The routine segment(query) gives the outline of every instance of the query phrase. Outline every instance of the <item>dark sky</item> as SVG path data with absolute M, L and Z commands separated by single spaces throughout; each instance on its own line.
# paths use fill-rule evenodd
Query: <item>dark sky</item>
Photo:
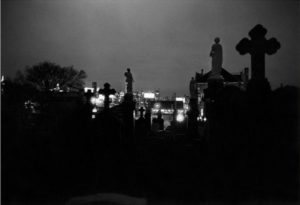
M 206 71 L 211 69 L 210 49 L 215 37 L 220 37 L 224 55 L 223 67 L 233 73 L 239 72 L 245 67 L 250 66 L 250 55 L 240 56 L 235 49 L 236 44 L 244 37 L 248 37 L 248 31 L 259 23 L 263 25 L 268 29 L 267 38 L 276 37 L 282 45 L 281 49 L 274 55 L 266 57 L 266 74 L 273 88 L 279 87 L 280 83 L 300 86 L 299 64 L 299 31 L 300 7 L 299 1 L 285 0 L 243 0 L 126 0 L 13 0 L 1 1 L 1 53 L 2 57 L 1 71 L 3 75 L 13 76 L 17 70 L 22 70 L 27 65 L 32 65 L 42 61 L 47 60 L 66 66 L 72 65 L 76 68 L 85 70 L 88 75 L 85 85 L 90 86 L 92 81 L 96 81 L 101 85 L 109 81 L 114 89 L 120 90 L 125 88 L 124 73 L 127 67 L 131 67 L 135 80 L 134 89 L 147 90 L 160 89 L 163 95 L 169 95 L 175 92 L 179 95 L 188 94 L 188 86 L 190 78 L 202 68 Z

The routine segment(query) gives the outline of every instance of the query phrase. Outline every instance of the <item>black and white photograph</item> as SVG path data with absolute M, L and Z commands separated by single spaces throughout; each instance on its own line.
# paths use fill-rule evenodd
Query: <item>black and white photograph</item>
M 300 0 L 1 0 L 1 190 L 1 204 L 6 205 L 233 205 L 296 205 L 300 203 L 300 17 Z

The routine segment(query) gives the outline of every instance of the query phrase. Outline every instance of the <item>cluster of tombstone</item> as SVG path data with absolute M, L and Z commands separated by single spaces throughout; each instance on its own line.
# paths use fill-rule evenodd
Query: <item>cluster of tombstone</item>
M 236 49 L 242 56 L 248 53 L 251 55 L 251 80 L 247 83 L 246 94 L 249 98 L 249 103 L 254 101 L 259 104 L 266 100 L 269 95 L 271 91 L 270 85 L 265 75 L 265 54 L 271 55 L 275 53 L 280 48 L 280 44 L 275 38 L 267 39 L 265 37 L 267 30 L 261 25 L 256 25 L 249 33 L 251 40 L 244 38 L 237 44 Z M 216 37 L 215 43 L 212 47 L 210 54 L 210 57 L 212 57 L 212 71 L 210 76 L 208 80 L 208 88 L 204 90 L 205 111 L 208 118 L 211 123 L 216 116 L 215 115 L 216 110 L 215 106 L 216 102 L 215 102 L 220 96 L 223 90 L 225 89 L 224 84 L 224 80 L 221 75 L 222 65 L 222 47 L 219 43 L 220 39 Z M 195 90 L 191 90 L 191 98 L 190 105 L 191 109 L 188 116 L 189 120 L 189 125 L 191 132 L 196 133 L 196 126 L 193 126 L 196 124 L 197 118 L 195 117 L 199 112 L 196 105 L 197 103 L 197 95 Z M 234 87 L 233 90 L 237 90 Z
M 299 100 L 299 95 L 297 89 L 291 86 L 283 87 L 272 91 L 269 82 L 265 75 L 265 54 L 272 55 L 280 48 L 280 44 L 275 38 L 267 39 L 265 37 L 267 31 L 262 25 L 256 25 L 249 33 L 250 39 L 244 38 L 237 44 L 236 49 L 241 55 L 248 53 L 251 55 L 251 78 L 245 91 L 235 86 L 225 86 L 220 71 L 222 58 L 219 59 L 219 64 L 213 56 L 213 74 L 208 80 L 208 87 L 204 92 L 205 110 L 205 114 L 208 120 L 206 125 L 207 129 L 206 134 L 208 154 L 224 173 L 215 173 L 215 178 L 221 177 L 223 183 L 237 190 L 233 193 L 239 193 L 240 189 L 248 190 L 255 197 L 295 197 L 297 189 L 296 181 L 298 169 L 294 167 L 299 155 L 295 148 L 298 136 L 296 129 L 296 123 L 299 122 L 296 105 Z M 197 97 L 192 97 L 190 103 L 190 112 L 188 116 L 189 124 L 189 132 L 191 136 L 197 134 L 197 121 L 196 117 L 199 112 L 197 108 Z M 235 177 L 222 178 L 225 173 Z M 289 191 L 284 188 L 278 186 L 278 184 L 288 187 Z M 295 159 L 294 163 L 289 159 Z M 243 187 L 243 184 L 247 184 L 247 187 Z
M 269 83 L 265 75 L 265 54 L 272 55 L 280 48 L 280 45 L 276 39 L 272 38 L 268 40 L 265 37 L 267 31 L 262 25 L 256 25 L 249 33 L 251 40 L 244 38 L 236 46 L 237 51 L 242 55 L 249 53 L 251 56 L 251 79 L 247 86 L 247 94 L 251 99 L 260 101 L 264 99 L 271 91 Z M 120 116 L 124 124 L 124 132 L 125 138 L 131 139 L 136 131 L 136 135 L 145 136 L 149 134 L 151 129 L 159 130 L 163 130 L 163 121 L 161 114 L 151 122 L 151 111 L 147 109 L 142 108 L 139 110 L 140 114 L 140 118 L 137 120 L 134 119 L 133 114 L 135 102 L 134 103 L 132 92 L 132 86 L 133 78 L 129 68 L 125 74 L 127 86 L 126 85 L 127 92 L 124 98 L 124 103 L 111 110 L 117 110 L 122 107 Z M 221 75 L 222 65 L 222 47 L 219 43 L 220 39 L 216 37 L 215 43 L 212 47 L 210 54 L 212 58 L 212 70 L 210 78 L 208 80 L 208 87 L 205 91 L 204 99 L 206 108 L 205 110 L 208 117 L 208 122 L 213 125 L 216 110 L 215 106 L 217 98 L 220 98 L 221 93 L 224 89 L 231 90 L 224 87 L 223 79 Z M 198 136 L 198 121 L 199 111 L 197 105 L 197 95 L 191 95 L 189 105 L 190 109 L 187 114 L 188 118 L 187 129 L 187 137 Z M 109 113 L 109 94 L 115 94 L 115 90 L 110 88 L 109 84 L 105 83 L 103 88 L 98 91 L 105 96 L 103 113 Z M 237 90 L 234 87 L 233 90 Z
M 245 92 L 236 87 L 224 86 L 222 80 L 219 75 L 222 58 L 218 53 L 219 45 L 214 46 L 211 56 L 219 56 L 213 60 L 213 76 L 209 80 L 207 89 L 205 93 L 205 108 L 208 121 L 206 122 L 208 143 L 203 143 L 206 150 L 203 155 L 204 161 L 195 163 L 201 164 L 204 178 L 208 181 L 200 182 L 205 184 L 205 190 L 209 194 L 220 193 L 225 194 L 236 194 L 229 197 L 236 198 L 239 194 L 252 195 L 258 197 L 270 195 L 289 198 L 294 197 L 297 190 L 298 164 L 298 140 L 295 136 L 298 116 L 295 110 L 299 98 L 294 98 L 295 89 L 290 87 L 284 87 L 272 92 L 265 76 L 264 59 L 265 53 L 272 54 L 281 46 L 275 39 L 265 40 L 266 29 L 259 25 L 248 32 L 252 40 L 244 39 L 235 47 L 242 55 L 250 52 L 252 77 Z M 49 156 L 41 159 L 45 167 L 49 166 L 53 154 L 60 148 L 62 153 L 68 152 L 64 159 L 58 152 L 52 165 L 61 159 L 63 167 L 67 167 L 71 158 L 76 171 L 72 167 L 64 171 L 68 177 L 74 171 L 74 179 L 78 180 L 77 173 L 81 173 L 82 180 L 91 179 L 91 184 L 106 186 L 121 184 L 120 180 L 128 180 L 129 172 L 133 173 L 135 166 L 131 167 L 130 159 L 134 157 L 136 147 L 143 139 L 151 134 L 151 130 L 162 130 L 164 125 L 161 113 L 151 122 L 151 110 L 140 107 L 139 112 L 139 119 L 134 118 L 135 103 L 132 92 L 132 85 L 133 79 L 129 69 L 125 74 L 127 85 L 127 92 L 122 103 L 114 107 L 110 107 L 109 95 L 116 93 L 107 82 L 98 92 L 105 96 L 103 111 L 97 114 L 96 118 L 91 120 L 91 114 L 92 106 L 89 99 L 93 95 L 88 92 L 86 106 L 81 115 L 74 120 L 75 126 L 71 118 L 67 129 L 63 130 L 58 139 L 59 145 L 53 144 L 54 149 L 49 149 Z M 190 139 L 198 135 L 198 119 L 199 114 L 197 96 L 190 96 L 186 137 Z M 60 174 L 44 177 L 52 181 L 61 176 L 62 169 L 52 168 Z M 82 166 L 82 172 L 78 171 L 78 161 L 81 157 L 87 166 Z M 123 162 L 118 161 L 121 157 L 128 156 Z M 107 180 L 98 180 L 98 178 L 111 178 Z M 44 153 L 44 146 L 38 153 Z M 40 154 L 35 154 L 35 155 L 38 159 Z M 188 158 L 193 158 L 192 153 Z M 284 117 L 283 121 L 278 117 Z M 80 118 L 89 119 L 85 121 Z M 258 193 L 262 196 L 254 195 Z M 74 180 L 77 184 L 81 183 Z
M 151 114 L 151 109 L 149 108 L 140 107 L 138 110 L 139 114 L 139 118 L 135 119 L 134 115 L 136 106 L 135 105 L 136 103 L 133 97 L 132 91 L 128 91 L 125 95 L 121 104 L 113 107 L 110 106 L 110 102 L 109 95 L 117 93 L 116 91 L 110 87 L 110 83 L 105 83 L 103 88 L 97 91 L 104 96 L 104 106 L 102 111 L 97 115 L 95 119 L 91 121 L 94 125 L 95 129 L 102 127 L 109 128 L 111 124 L 106 126 L 106 122 L 108 118 L 113 118 L 115 122 L 112 122 L 118 126 L 119 133 L 117 142 L 121 144 L 135 144 L 139 142 L 144 138 L 150 136 L 154 132 L 164 130 L 164 120 L 160 111 L 157 116 L 157 117 L 152 119 Z M 108 131 L 110 129 L 104 129 L 99 135 L 104 135 L 108 138 L 113 138 L 112 133 Z M 93 107 L 90 105 L 89 100 L 87 100 L 89 107 L 90 111 Z M 92 97 L 92 94 L 86 94 L 88 99 Z M 133 88 L 130 85 L 129 88 Z

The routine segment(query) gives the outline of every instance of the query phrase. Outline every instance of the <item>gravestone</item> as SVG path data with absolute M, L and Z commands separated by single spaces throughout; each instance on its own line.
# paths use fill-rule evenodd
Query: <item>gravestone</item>
M 104 100 L 104 110 L 108 110 L 109 108 L 110 99 L 109 101 L 109 95 L 112 95 L 116 93 L 115 89 L 111 89 L 110 86 L 110 84 L 109 83 L 105 83 L 104 85 L 104 89 L 100 89 L 99 92 L 99 93 L 104 95 L 105 99 Z
M 144 119 L 143 112 L 144 114 L 145 110 L 144 107 L 142 107 L 138 110 L 140 111 L 140 115 L 139 119 Z
M 104 88 L 99 90 L 99 93 L 105 95 L 104 104 L 104 110 L 97 114 L 91 125 L 90 140 L 91 164 L 93 164 L 93 168 L 92 175 L 93 175 L 100 180 L 103 186 L 108 186 L 108 184 L 112 184 L 116 183 L 115 178 L 120 174 L 114 171 L 120 169 L 119 163 L 111 163 L 113 162 L 117 162 L 120 160 L 122 151 L 121 147 L 123 135 L 122 134 L 123 126 L 122 122 L 109 106 L 110 101 L 109 99 L 109 95 L 114 94 L 115 90 L 110 88 L 110 84 L 105 82 Z
M 143 115 L 145 114 L 142 114 L 146 111 L 143 106 L 139 109 L 140 115 L 140 116 L 138 120 L 136 120 L 135 124 L 135 128 L 137 141 L 142 141 L 142 140 L 147 134 L 148 133 L 147 128 L 146 120 Z
M 89 103 L 90 105 L 91 98 L 93 95 L 93 94 L 90 89 L 89 91 L 88 89 L 87 93 L 84 94 L 86 103 Z
M 157 118 L 154 118 L 153 121 L 152 126 L 152 130 L 155 131 L 164 130 L 164 119 L 162 118 L 162 114 L 160 110 L 157 115 Z
M 258 24 L 252 29 L 249 32 L 250 39 L 244 38 L 237 44 L 236 49 L 241 55 L 250 54 L 251 58 L 251 78 L 248 83 L 247 88 L 247 92 L 250 98 L 248 100 L 247 123 L 250 128 L 251 125 L 251 133 L 247 134 L 251 140 L 247 149 L 253 151 L 251 158 L 249 162 L 254 165 L 248 167 L 251 173 L 250 177 L 248 176 L 250 184 L 250 187 L 261 187 L 255 193 L 267 197 L 271 193 L 273 188 L 272 184 L 274 179 L 278 185 L 278 179 L 272 177 L 272 174 L 277 171 L 272 164 L 272 161 L 279 161 L 272 156 L 270 156 L 277 146 L 283 146 L 278 144 L 278 141 L 273 137 L 277 135 L 271 135 L 272 130 L 276 129 L 276 126 L 272 125 L 273 121 L 270 108 L 270 99 L 271 89 L 265 73 L 265 54 L 271 55 L 277 52 L 280 47 L 280 43 L 274 38 L 268 39 L 264 36 L 267 34 L 267 29 Z M 276 110 L 276 118 L 278 117 L 277 108 Z M 255 150 L 251 150 L 255 146 Z
M 267 40 L 265 36 L 268 31 L 262 25 L 258 24 L 254 28 L 250 30 L 249 35 L 251 40 L 244 38 L 237 44 L 236 49 L 242 56 L 248 53 L 251 55 L 251 78 L 249 82 L 248 89 L 249 90 L 257 91 L 261 92 L 265 90 L 270 90 L 270 86 L 268 81 L 265 76 L 265 54 L 271 55 L 277 52 L 280 47 L 280 43 L 274 38 L 269 39 Z

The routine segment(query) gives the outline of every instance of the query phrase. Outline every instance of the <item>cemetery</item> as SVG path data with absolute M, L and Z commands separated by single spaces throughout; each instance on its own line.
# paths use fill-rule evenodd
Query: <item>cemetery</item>
M 93 91 L 62 92 L 48 91 L 33 95 L 23 87 L 7 81 L 1 86 L 2 110 L 2 186 L 2 200 L 9 203 L 22 201 L 26 204 L 44 202 L 70 204 L 90 204 L 94 201 L 113 198 L 117 200 L 128 200 L 135 204 L 146 204 L 150 201 L 169 199 L 187 201 L 222 201 L 236 203 L 240 201 L 298 201 L 299 185 L 299 140 L 298 132 L 299 114 L 298 110 L 299 100 L 299 88 L 292 86 L 283 86 L 272 91 L 266 74 L 265 55 L 272 55 L 279 51 L 281 44 L 274 38 L 266 39 L 267 29 L 260 25 L 255 25 L 249 32 L 250 39 L 244 37 L 236 46 L 236 51 L 241 55 L 250 54 L 251 62 L 251 76 L 248 80 L 248 70 L 244 70 L 238 78 L 222 67 L 223 53 L 220 38 L 215 39 L 210 55 L 212 59 L 210 72 L 193 77 L 189 86 L 190 90 L 186 110 L 184 103 L 173 100 L 166 101 L 154 100 L 147 106 L 135 106 L 139 103 L 134 96 L 133 84 L 140 80 L 132 77 L 133 70 L 127 68 L 124 74 L 126 85 L 124 95 L 118 103 L 112 102 L 112 96 L 117 93 L 113 84 L 106 82 L 98 89 L 96 84 Z M 104 96 L 103 103 L 97 110 L 92 101 L 99 95 Z M 29 100 L 33 103 L 24 105 Z M 26 96 L 35 96 L 30 99 Z

